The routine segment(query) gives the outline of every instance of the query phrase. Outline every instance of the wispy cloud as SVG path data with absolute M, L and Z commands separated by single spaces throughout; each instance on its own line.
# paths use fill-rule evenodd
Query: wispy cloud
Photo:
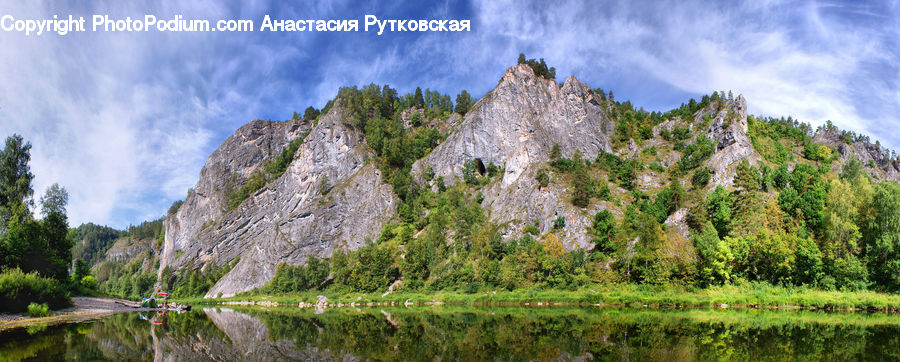
M 695 95 L 706 94 L 716 90 L 733 90 L 748 97 L 751 112 L 775 116 L 790 115 L 818 125 L 830 119 L 845 128 L 876 135 L 894 146 L 900 145 L 900 133 L 885 130 L 884 124 L 899 124 L 900 103 L 896 101 L 900 80 L 896 59 L 900 58 L 897 3 L 854 3 L 802 1 L 794 2 L 779 1 L 714 4 L 687 1 L 667 2 L 619 1 L 599 4 L 576 1 L 540 5 L 486 0 L 478 5 L 482 25 L 480 41 L 506 44 L 507 54 L 522 49 L 547 58 L 566 74 L 570 72 L 596 86 L 608 89 L 626 88 L 626 95 L 638 104 L 660 109 L 677 105 L 656 99 L 656 84 Z M 650 83 L 643 87 L 632 83 L 646 81 Z M 620 77 L 625 73 L 632 81 Z
M 239 126 L 254 118 L 280 120 L 310 105 L 322 106 L 342 86 L 387 82 L 403 92 L 422 86 L 453 94 L 464 88 L 477 95 L 492 89 L 504 69 L 512 64 L 520 51 L 556 66 L 560 78 L 573 74 L 592 86 L 615 91 L 618 99 L 631 99 L 635 104 L 661 110 L 715 90 L 730 90 L 747 95 L 752 113 L 793 116 L 817 124 L 829 119 L 843 127 L 870 134 L 892 146 L 900 146 L 900 28 L 897 2 L 746 1 L 717 4 L 689 1 L 449 1 L 420 5 L 344 1 L 318 2 L 313 8 L 267 1 L 229 3 L 211 0 L 188 3 L 150 0 L 127 4 L 112 1 L 83 4 L 28 2 L 0 6 L 0 12 L 23 17 L 100 13 L 121 16 L 153 13 L 161 17 L 177 15 L 199 18 L 248 18 L 259 22 L 265 13 L 280 18 L 361 19 L 366 13 L 385 18 L 472 18 L 471 33 L 404 33 L 379 36 L 367 33 L 233 34 L 88 33 L 27 38 L 14 32 L 0 34 L 0 137 L 16 132 L 32 141 L 36 192 L 57 181 L 72 193 L 70 209 L 72 224 L 91 221 L 121 226 L 159 216 L 194 183 L 209 153 Z

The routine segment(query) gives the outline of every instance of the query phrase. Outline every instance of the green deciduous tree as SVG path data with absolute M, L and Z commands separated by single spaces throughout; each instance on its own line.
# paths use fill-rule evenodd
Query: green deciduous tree
M 33 192 L 31 184 L 34 176 L 29 169 L 31 143 L 25 141 L 20 135 L 14 134 L 6 139 L 5 146 L 0 155 L 0 220 L 8 220 L 16 205 L 28 205 Z
M 863 228 L 863 243 L 865 247 L 865 257 L 869 272 L 869 279 L 882 288 L 889 290 L 900 290 L 900 185 L 893 182 L 881 182 L 875 186 L 872 201 L 868 206 L 866 213 L 870 216 Z
M 614 252 L 616 248 L 613 239 L 617 232 L 618 232 L 616 222 L 612 213 L 608 210 L 603 210 L 595 214 L 590 232 L 594 237 L 593 241 L 595 245 L 593 250 L 607 254 Z
M 41 197 L 40 202 L 42 209 L 42 213 L 46 216 L 53 213 L 66 214 L 66 204 L 67 206 L 69 196 L 67 191 L 56 183 L 55 183 L 46 190 L 45 195 Z
M 69 237 L 67 219 L 65 207 L 69 196 L 57 183 L 50 187 L 41 199 L 41 204 L 44 217 L 41 221 L 35 220 L 28 207 L 31 203 L 30 197 L 33 193 L 31 186 L 32 175 L 29 167 L 31 145 L 23 140 L 21 136 L 13 135 L 7 139 L 5 148 L 0 154 L 0 230 L 5 230 L 0 236 L 0 269 L 20 268 L 25 273 L 35 271 L 46 277 L 62 281 L 69 281 L 68 269 L 72 257 L 71 251 L 73 243 Z
M 803 284 L 813 286 L 817 286 L 825 275 L 824 262 L 819 248 L 815 241 L 811 239 L 806 238 L 798 240 L 795 256 L 795 272 L 794 283 Z
M 862 163 L 855 157 L 851 157 L 843 166 L 841 174 L 841 179 L 846 180 L 856 180 L 860 176 L 865 176 L 865 172 Z
M 400 262 L 399 269 L 404 281 L 406 287 L 416 288 L 422 285 L 429 275 L 429 267 L 434 257 L 434 252 L 433 245 L 431 245 L 423 238 L 415 238 L 407 241 L 405 246 L 406 252 L 403 258 Z
M 731 262 L 734 258 L 729 247 L 728 243 L 719 238 L 719 234 L 716 228 L 711 222 L 707 222 L 703 227 L 702 232 L 693 241 L 700 259 L 700 264 L 699 268 L 701 280 L 705 283 L 710 284 L 728 282 L 731 278 Z
M 868 181 L 864 179 L 859 179 L 855 189 L 850 183 L 839 180 L 832 180 L 826 199 L 826 204 L 824 212 L 822 239 L 824 251 L 829 258 L 841 258 L 851 255 L 858 255 L 861 250 L 858 243 L 862 235 L 857 223 L 860 219 L 859 208 L 870 203 L 873 191 Z

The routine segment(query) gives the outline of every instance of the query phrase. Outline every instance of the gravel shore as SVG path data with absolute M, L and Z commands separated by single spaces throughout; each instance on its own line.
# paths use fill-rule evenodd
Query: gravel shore
M 141 311 L 149 311 L 154 309 L 141 308 L 137 308 L 138 303 L 131 301 L 121 299 L 88 297 L 76 297 L 72 299 L 73 307 L 63 309 L 57 311 L 53 311 L 51 317 L 31 318 L 24 314 L 0 314 L 0 332 L 10 329 L 25 327 L 38 324 L 49 325 L 78 322 L 98 318 L 109 315 L 119 313 Z

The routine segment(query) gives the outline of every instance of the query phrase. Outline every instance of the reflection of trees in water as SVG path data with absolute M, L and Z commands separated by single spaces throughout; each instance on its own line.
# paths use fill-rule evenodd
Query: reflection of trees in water
M 140 319 L 138 314 L 134 313 L 127 314 L 117 314 L 92 323 L 91 327 L 86 336 L 90 343 L 73 344 L 74 356 L 82 352 L 77 349 L 95 347 L 108 359 L 115 358 L 133 360 L 140 359 L 145 360 L 154 357 L 147 348 L 150 344 L 150 326 L 147 322 Z
M 439 356 L 443 359 L 551 359 L 586 355 L 633 359 L 669 360 L 726 358 L 731 359 L 787 358 L 854 358 L 879 356 L 889 359 L 900 357 L 899 321 L 883 323 L 896 316 L 878 314 L 873 320 L 862 315 L 849 316 L 811 312 L 717 311 L 713 310 L 661 311 L 585 309 L 463 308 L 446 307 L 433 309 L 413 308 L 387 309 L 396 326 L 384 317 L 380 309 L 366 310 L 336 309 L 318 316 L 307 310 L 246 311 L 264 322 L 272 340 L 291 339 L 300 348 L 316 347 L 321 350 L 340 351 L 367 358 L 431 360 Z
M 7 359 L 115 359 L 142 360 L 162 358 L 180 360 L 213 359 L 223 360 L 322 359 L 345 359 L 355 357 L 377 359 L 432 360 L 436 358 L 466 360 L 503 359 L 568 359 L 580 356 L 608 359 L 667 360 L 702 359 L 865 359 L 887 360 L 900 358 L 900 323 L 895 315 L 847 313 L 695 310 L 655 310 L 497 307 L 493 308 L 443 306 L 445 307 L 330 309 L 320 315 L 309 309 L 277 308 L 266 311 L 253 308 L 196 310 L 188 313 L 166 315 L 164 325 L 152 325 L 136 313 L 116 315 L 94 322 L 52 328 L 33 336 L 4 334 L 0 338 L 0 355 Z

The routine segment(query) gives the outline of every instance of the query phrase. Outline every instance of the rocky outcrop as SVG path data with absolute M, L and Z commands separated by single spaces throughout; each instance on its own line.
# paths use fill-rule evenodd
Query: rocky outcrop
M 162 251 L 161 246 L 156 239 L 140 239 L 133 237 L 122 237 L 117 240 L 104 255 L 104 258 L 98 261 L 93 268 L 98 268 L 102 265 L 108 262 L 117 262 L 126 265 L 133 263 L 139 263 L 141 273 L 151 273 L 155 271 L 156 263 Z
M 813 142 L 823 144 L 832 149 L 837 151 L 841 166 L 854 157 L 864 165 L 869 175 L 881 180 L 889 180 L 900 181 L 900 163 L 893 159 L 890 151 L 879 144 L 873 144 L 867 140 L 860 140 L 854 141 L 848 144 L 840 133 L 836 131 L 823 128 L 819 130 L 813 138 Z
M 226 139 L 209 157 L 201 172 L 196 186 L 190 190 L 186 199 L 175 215 L 169 215 L 166 220 L 166 241 L 160 270 L 174 261 L 176 250 L 184 250 L 203 229 L 222 217 L 224 212 L 228 188 L 238 188 L 242 182 L 246 181 L 254 171 L 263 166 L 264 161 L 270 159 L 280 152 L 291 141 L 310 129 L 309 123 L 300 121 L 274 122 L 255 120 L 241 127 L 231 136 Z
M 567 226 L 563 232 L 566 248 L 571 249 L 577 246 L 590 247 L 590 242 L 585 232 L 592 210 L 584 211 L 570 205 L 564 189 L 557 186 L 541 189 L 534 177 L 537 170 L 545 165 L 555 143 L 560 146 L 563 156 L 571 157 L 578 149 L 587 158 L 593 158 L 601 151 L 611 151 L 610 135 L 613 131 L 613 124 L 602 107 L 603 100 L 586 85 L 570 76 L 561 86 L 554 81 L 537 76 L 528 65 L 521 64 L 508 69 L 495 89 L 476 102 L 453 133 L 427 157 L 413 165 L 413 173 L 421 176 L 426 167 L 431 167 L 437 176 L 443 176 L 447 185 L 456 182 L 466 162 L 473 161 L 485 164 L 493 163 L 505 169 L 501 182 L 488 186 L 484 191 L 484 205 L 490 209 L 492 219 L 498 223 L 513 221 L 504 232 L 509 236 L 517 235 L 523 226 L 537 220 L 543 232 L 549 231 L 553 219 L 560 216 L 566 218 Z
M 705 163 L 713 173 L 709 183 L 714 187 L 718 185 L 725 186 L 731 186 L 735 175 L 735 167 L 737 163 L 744 159 L 748 160 L 751 165 L 757 165 L 762 159 L 753 147 L 752 143 L 748 136 L 747 109 L 746 101 L 742 94 L 733 100 L 727 101 L 724 107 L 717 111 L 708 111 L 712 106 L 700 111 L 697 117 L 701 118 L 707 114 L 712 114 L 713 118 L 705 131 L 706 135 L 716 146 L 713 154 Z
M 154 239 L 138 239 L 131 237 L 124 237 L 117 240 L 110 249 L 106 252 L 105 260 L 120 262 L 126 264 L 140 254 L 148 254 L 152 257 L 156 255 L 159 251 L 155 246 Z
M 229 138 L 208 158 L 196 187 L 175 215 L 168 215 L 160 268 L 199 268 L 212 263 L 222 265 L 238 258 L 240 262 L 208 292 L 208 296 L 229 296 L 262 286 L 273 277 L 278 263 L 301 264 L 311 255 L 329 257 L 338 247 L 353 251 L 375 237 L 394 216 L 398 200 L 391 186 L 384 183 L 362 132 L 347 123 L 339 99 L 314 127 L 305 122 L 251 122 Z M 578 152 L 590 161 L 602 152 L 613 152 L 611 138 L 616 126 L 607 113 L 614 105 L 572 76 L 560 84 L 536 75 L 528 65 L 522 64 L 509 68 L 495 88 L 475 103 L 464 118 L 455 114 L 445 119 L 426 119 L 424 109 L 408 108 L 398 115 L 404 127 L 429 127 L 449 136 L 429 154 L 413 164 L 412 172 L 418 183 L 437 189 L 438 177 L 448 186 L 460 181 L 464 166 L 472 161 L 481 173 L 491 162 L 501 168 L 503 173 L 478 191 L 489 218 L 507 239 L 521 236 L 525 226 L 537 223 L 541 234 L 554 232 L 568 250 L 593 247 L 588 231 L 594 214 L 607 208 L 619 217 L 632 198 L 632 192 L 610 184 L 615 201 L 592 201 L 587 209 L 572 206 L 569 176 L 552 171 L 550 184 L 541 188 L 535 176 L 539 170 L 549 168 L 551 150 L 558 144 L 562 157 L 572 157 Z M 718 100 L 689 117 L 675 117 L 657 124 L 650 139 L 632 140 L 615 150 L 619 157 L 637 159 L 644 167 L 636 171 L 636 189 L 652 196 L 670 182 L 669 167 L 677 167 L 683 151 L 672 146 L 672 139 L 661 137 L 662 129 L 688 128 L 693 136 L 707 136 L 716 146 L 704 165 L 713 173 L 708 187 L 732 186 L 736 165 L 746 159 L 754 166 L 763 162 L 748 136 L 747 103 L 742 95 L 734 99 Z M 229 191 L 237 188 L 294 139 L 309 131 L 307 138 L 282 176 L 269 182 L 233 210 L 225 209 Z M 880 146 L 859 142 L 848 144 L 831 134 L 816 135 L 817 142 L 833 145 L 843 160 L 855 156 L 881 177 L 898 179 L 900 167 Z M 674 244 L 672 256 L 689 237 L 687 226 L 688 208 L 679 209 L 664 222 Z M 691 175 L 681 175 L 679 180 L 686 189 Z M 557 218 L 566 220 L 563 229 L 553 228 Z M 435 174 L 427 182 L 426 169 Z
M 337 103 L 322 117 L 306 138 L 286 172 L 279 178 L 270 182 L 232 211 L 224 212 L 224 198 L 207 198 L 201 202 L 190 197 L 176 214 L 167 218 L 163 264 L 176 268 L 197 267 L 212 262 L 222 265 L 239 257 L 240 262 L 210 290 L 207 296 L 229 296 L 262 286 L 273 277 L 277 264 L 283 262 L 294 264 L 302 263 L 310 254 L 328 258 L 336 248 L 356 249 L 368 239 L 374 238 L 394 213 L 396 198 L 391 187 L 382 182 L 380 171 L 366 160 L 372 157 L 365 144 L 362 133 L 344 124 L 342 107 Z M 240 144 L 235 145 L 228 139 L 210 158 L 207 165 L 229 164 L 228 155 L 241 153 L 237 149 L 247 149 Z M 195 194 L 200 195 L 200 187 L 205 184 L 204 190 L 221 188 L 229 180 L 202 174 Z M 278 125 L 267 133 L 285 132 L 284 126 Z M 246 170 L 256 169 L 263 158 L 253 166 L 247 166 Z M 284 145 L 291 140 L 285 137 Z

